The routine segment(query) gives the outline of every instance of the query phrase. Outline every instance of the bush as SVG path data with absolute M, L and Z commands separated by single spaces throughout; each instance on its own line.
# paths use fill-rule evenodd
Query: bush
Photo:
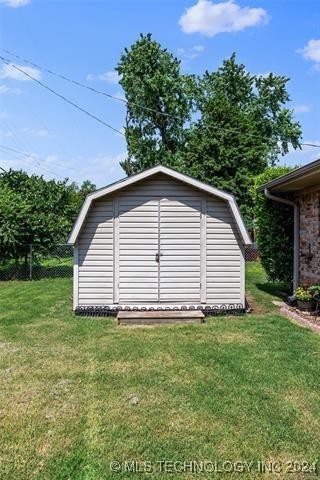
M 261 258 L 261 262 L 270 281 L 279 281 L 288 283 L 292 283 L 293 277 L 293 223 L 294 213 L 292 207 L 270 200 L 262 193 L 257 192 L 258 187 L 274 179 L 291 171 L 291 168 L 283 166 L 269 168 L 255 178 L 253 195 L 254 203 L 254 212 L 257 236 L 257 241 Z
M 29 175 L 25 172 L 11 170 L 7 172 L 0 173 L 0 265 L 13 260 L 19 262 L 22 258 L 26 263 L 29 253 L 28 244 L 36 245 L 38 253 L 44 253 L 55 244 L 65 242 L 81 205 L 86 194 L 94 190 L 95 186 L 90 181 L 85 181 L 80 188 L 75 184 L 69 184 L 67 179 L 62 181 L 46 180 L 41 176 Z

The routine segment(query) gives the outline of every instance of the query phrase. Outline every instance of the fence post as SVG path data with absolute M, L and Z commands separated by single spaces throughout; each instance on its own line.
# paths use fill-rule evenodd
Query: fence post
M 33 252 L 33 246 L 34 245 L 30 244 L 29 255 L 29 280 L 32 281 L 32 262 L 33 258 L 32 260 Z

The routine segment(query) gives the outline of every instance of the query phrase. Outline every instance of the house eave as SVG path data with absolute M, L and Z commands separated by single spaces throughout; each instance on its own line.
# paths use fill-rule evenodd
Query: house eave
M 264 192 L 266 188 L 271 192 L 283 194 L 292 194 L 298 191 L 315 186 L 316 185 L 320 185 L 320 159 L 319 159 L 284 175 L 270 181 L 264 184 L 257 188 L 257 192 Z

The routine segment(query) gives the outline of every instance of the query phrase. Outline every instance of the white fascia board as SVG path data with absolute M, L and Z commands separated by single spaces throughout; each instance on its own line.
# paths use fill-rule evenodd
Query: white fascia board
M 104 196 L 112 193 L 151 176 L 157 173 L 163 173 L 173 178 L 181 181 L 203 191 L 225 200 L 229 203 L 230 207 L 239 230 L 244 244 L 248 245 L 252 243 L 249 236 L 241 216 L 240 211 L 234 198 L 233 195 L 199 181 L 193 178 L 166 167 L 161 165 L 158 165 L 133 176 L 129 177 L 124 180 L 98 190 L 88 195 L 80 211 L 68 240 L 68 244 L 74 244 L 76 241 L 84 221 L 91 205 L 92 201 Z

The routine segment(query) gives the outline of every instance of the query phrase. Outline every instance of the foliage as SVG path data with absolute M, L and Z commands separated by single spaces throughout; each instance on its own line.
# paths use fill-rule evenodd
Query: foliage
M 288 77 L 272 75 L 264 76 L 249 74 L 244 65 L 237 63 L 235 53 L 216 71 L 206 73 L 198 78 L 180 73 L 180 61 L 164 49 L 148 35 L 140 38 L 129 50 L 125 49 L 117 68 L 127 100 L 127 115 L 126 136 L 129 156 L 122 165 L 128 176 L 159 163 L 165 164 L 201 180 L 234 194 L 247 221 L 252 221 L 252 198 L 250 193 L 254 177 L 276 162 L 278 156 L 287 153 L 290 145 L 298 149 L 301 136 L 300 124 L 293 119 L 293 111 L 284 107 L 289 99 L 287 88 Z
M 273 179 L 285 174 L 293 169 L 285 166 L 267 168 L 266 171 L 255 178 L 254 185 L 252 191 L 254 202 L 254 212 L 256 225 L 257 241 L 261 258 L 261 261 L 270 280 L 275 281 L 292 282 L 293 272 L 293 208 L 287 205 L 276 202 L 269 199 L 262 193 L 257 192 L 257 188 Z
M 309 287 L 309 291 L 314 299 L 318 300 L 319 298 L 320 300 L 320 284 L 316 284 Z
M 294 292 L 297 299 L 298 300 L 303 302 L 307 302 L 312 300 L 313 297 L 312 292 L 309 287 L 300 287 L 296 288 L 295 292 Z
M 128 176 L 160 163 L 173 166 L 176 164 L 175 154 L 184 147 L 184 123 L 190 119 L 192 108 L 192 98 L 191 91 L 192 77 L 180 74 L 180 62 L 157 42 L 153 40 L 151 34 L 141 35 L 140 39 L 122 54 L 116 69 L 121 76 L 120 83 L 125 93 L 127 104 L 126 126 L 125 131 L 128 153 L 128 158 L 121 164 Z
M 11 170 L 0 174 L 0 257 L 2 261 L 12 259 L 26 258 L 27 254 L 26 244 L 32 244 L 40 246 L 45 250 L 55 243 L 65 242 L 84 197 L 88 190 L 93 188 L 92 184 L 85 182 L 80 189 L 74 184 L 68 185 L 68 180 L 60 181 L 51 180 L 47 182 L 42 176 L 30 175 L 24 172 Z
M 219 188 L 233 193 L 241 207 L 243 213 L 248 221 L 252 218 L 252 201 L 251 192 L 254 176 L 261 173 L 270 165 L 274 165 L 278 155 L 287 153 L 290 142 L 297 149 L 301 132 L 300 125 L 294 121 L 292 112 L 284 107 L 289 98 L 286 88 L 288 78 L 271 74 L 266 77 L 250 75 L 243 64 L 237 63 L 235 53 L 216 71 L 211 73 L 207 72 L 199 80 L 197 95 L 197 105 L 201 116 L 188 131 L 183 167 L 191 175 L 203 181 L 209 182 Z
M 295 295 L 297 299 L 297 300 L 304 301 L 308 302 L 306 301 L 316 300 L 320 299 L 320 287 L 319 283 L 314 285 L 308 286 L 301 286 L 295 289 Z
M 84 180 L 80 187 L 74 182 L 73 181 L 71 185 L 77 195 L 76 196 L 76 200 L 77 210 L 80 210 L 81 207 L 86 197 L 86 196 L 90 194 L 96 190 L 96 185 L 94 184 L 89 180 Z

